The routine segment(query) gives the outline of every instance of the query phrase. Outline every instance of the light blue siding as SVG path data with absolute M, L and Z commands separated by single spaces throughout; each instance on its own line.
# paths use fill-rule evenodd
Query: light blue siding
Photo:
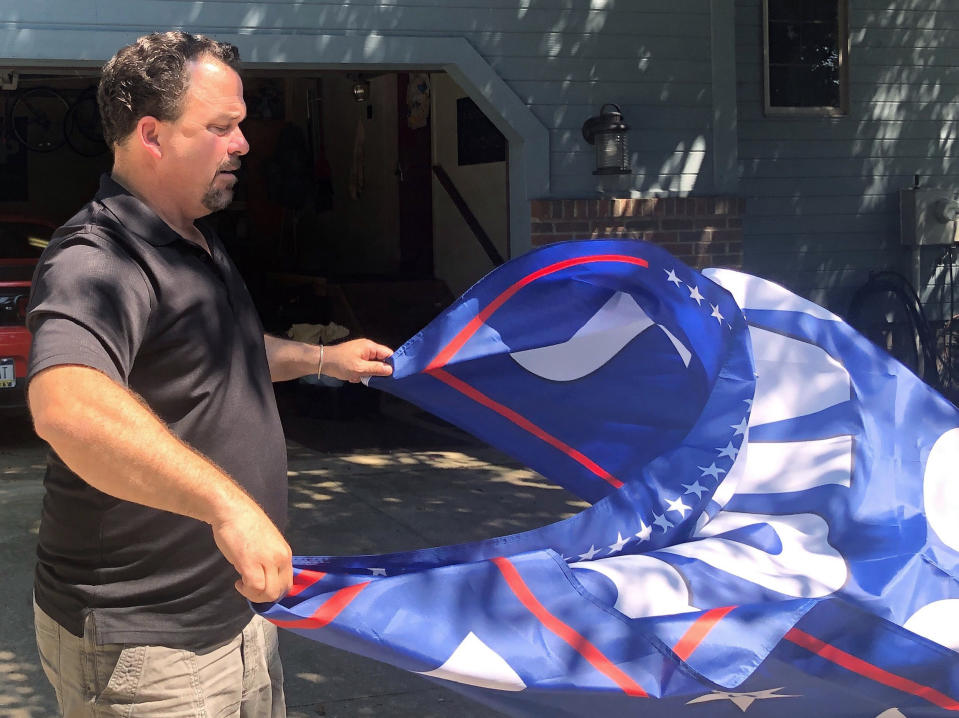
M 929 186 L 959 187 L 959 144 L 956 140 L 959 111 L 959 5 L 943 0 L 852 0 L 850 4 L 850 106 L 848 116 L 836 118 L 764 117 L 762 110 L 761 0 L 736 0 L 740 191 L 748 199 L 744 228 L 744 268 L 765 276 L 844 313 L 853 290 L 865 281 L 870 270 L 892 268 L 907 272 L 909 255 L 899 244 L 898 190 L 912 185 L 916 174 Z
M 146 31 L 174 26 L 232 39 L 257 66 L 395 66 L 396 49 L 417 48 L 422 38 L 459 40 L 495 73 L 514 104 L 498 102 L 503 123 L 536 123 L 511 136 L 511 190 L 528 182 L 528 196 L 583 198 L 596 195 L 732 193 L 747 197 L 743 253 L 747 269 L 765 275 L 841 312 L 870 269 L 902 268 L 907 255 L 899 244 L 897 190 L 912 185 L 916 173 L 928 185 L 959 187 L 959 3 L 955 0 L 850 0 L 850 113 L 844 118 L 764 117 L 762 110 L 761 0 L 259 0 L 0 0 L 0 67 L 6 57 L 18 64 L 99 63 L 120 44 Z M 619 103 L 630 126 L 631 177 L 606 179 L 593 177 L 593 149 L 581 138 L 581 124 L 607 102 Z M 519 168 L 512 147 L 540 132 L 544 138 L 536 165 Z M 481 75 L 467 73 L 456 81 L 465 87 Z M 489 90 L 478 79 L 471 89 L 475 97 Z M 429 54 L 431 70 L 442 68 L 442 57 Z

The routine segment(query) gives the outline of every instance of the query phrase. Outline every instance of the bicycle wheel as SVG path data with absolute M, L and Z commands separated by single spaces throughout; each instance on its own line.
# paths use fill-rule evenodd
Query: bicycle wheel
M 48 152 L 56 150 L 64 144 L 65 140 L 63 125 L 69 106 L 65 99 L 54 89 L 46 87 L 38 87 L 21 92 L 13 102 L 10 111 L 10 128 L 18 141 L 30 150 L 38 152 Z
M 81 93 L 71 105 L 64 119 L 63 133 L 67 144 L 75 152 L 83 156 L 91 157 L 100 155 L 106 152 L 108 148 L 103 137 L 101 120 L 94 90 L 89 88 Z

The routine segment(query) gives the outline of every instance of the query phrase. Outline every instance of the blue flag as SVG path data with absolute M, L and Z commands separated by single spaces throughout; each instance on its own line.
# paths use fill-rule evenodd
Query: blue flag
M 409 400 L 478 436 L 590 502 L 591 507 L 568 519 L 531 531 L 480 542 L 375 556 L 294 558 L 295 589 L 280 602 L 257 607 L 273 623 L 317 640 L 411 670 L 513 715 L 571 715 L 618 711 L 647 716 L 926 716 L 959 712 L 959 480 L 959 412 L 902 366 L 864 339 L 836 316 L 772 283 L 727 269 L 696 272 L 653 245 L 630 240 L 593 240 L 553 245 L 516 258 L 487 276 L 392 356 L 394 375 L 370 384 Z

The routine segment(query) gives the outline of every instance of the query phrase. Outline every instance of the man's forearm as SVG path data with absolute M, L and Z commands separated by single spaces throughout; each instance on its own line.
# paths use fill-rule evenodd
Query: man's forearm
M 328 349 L 315 345 L 289 340 L 266 334 L 264 338 L 272 382 L 286 381 L 308 375 L 317 373 L 319 369 L 321 351 L 325 354 Z
M 251 501 L 241 488 L 212 463 L 175 437 L 163 423 L 132 394 L 95 369 L 77 366 L 57 366 L 40 373 L 29 384 L 29 400 L 37 432 L 72 470 L 97 489 L 117 498 L 188 516 L 212 524 L 234 505 Z
M 130 392 L 93 368 L 78 366 L 56 366 L 37 374 L 28 385 L 28 398 L 37 433 L 48 442 L 70 469 L 90 485 L 117 498 L 190 517 L 210 524 L 216 546 L 239 573 L 236 590 L 253 602 L 275 601 L 292 587 L 291 549 L 275 525 L 250 496 L 218 467 L 173 435 L 166 426 Z

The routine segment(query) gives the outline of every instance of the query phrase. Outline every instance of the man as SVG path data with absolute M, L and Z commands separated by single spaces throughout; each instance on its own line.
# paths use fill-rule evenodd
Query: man
M 104 67 L 98 95 L 106 138 L 114 150 L 114 165 L 95 198 L 56 233 L 37 268 L 28 322 L 34 337 L 27 393 L 37 433 L 50 444 L 35 585 L 36 631 L 42 663 L 65 716 L 284 716 L 285 711 L 274 627 L 253 614 L 247 602 L 276 601 L 292 587 L 291 550 L 278 529 L 286 519 L 286 452 L 270 383 L 318 372 L 349 381 L 390 373 L 388 348 L 363 339 L 323 348 L 265 336 L 248 293 L 215 234 L 195 220 L 230 203 L 241 157 L 250 149 L 239 127 L 245 112 L 236 47 L 200 36 L 172 32 L 151 34 L 120 50 Z

